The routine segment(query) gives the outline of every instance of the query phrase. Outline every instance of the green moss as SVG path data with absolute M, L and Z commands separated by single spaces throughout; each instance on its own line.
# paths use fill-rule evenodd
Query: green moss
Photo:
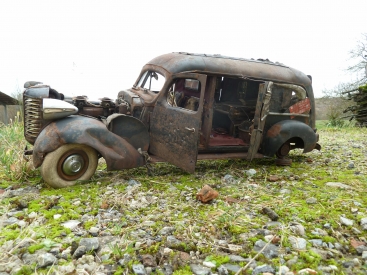
M 323 236 L 322 238 L 323 242 L 329 242 L 333 243 L 337 241 L 336 240 L 334 237 L 328 236 Z
M 208 261 L 213 263 L 218 267 L 223 264 L 228 263 L 230 260 L 229 256 L 223 255 L 225 256 L 217 255 L 211 255 L 207 257 L 206 256 L 205 261 Z
M 29 275 L 33 274 L 34 270 L 35 269 L 29 266 L 22 266 L 22 267 L 19 271 L 14 274 L 17 275 Z
M 300 258 L 302 258 L 306 263 L 310 264 L 310 267 L 315 268 L 317 268 L 321 260 L 321 256 L 320 255 L 316 253 L 311 250 L 303 252 L 300 252 Z
M 174 271 L 172 275 L 192 275 L 192 272 L 189 266 L 187 265 L 183 267 L 175 271 Z
M 35 244 L 28 247 L 28 252 L 32 254 L 33 254 L 38 250 L 42 249 L 44 246 L 44 244 Z
M 88 230 L 95 225 L 96 225 L 97 221 L 93 220 L 89 221 L 84 222 L 84 229 L 87 230 Z

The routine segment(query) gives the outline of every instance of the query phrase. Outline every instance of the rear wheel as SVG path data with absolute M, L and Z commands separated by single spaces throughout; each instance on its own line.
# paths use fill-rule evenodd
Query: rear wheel
M 292 164 L 292 160 L 288 158 L 286 158 L 288 155 L 291 149 L 291 145 L 289 141 L 287 141 L 280 147 L 276 153 L 276 157 L 277 157 L 276 161 L 276 165 L 281 166 L 289 166 Z
M 93 176 L 98 164 L 98 159 L 97 152 L 92 148 L 88 146 L 79 144 L 67 144 L 60 147 L 56 150 L 46 155 L 45 159 L 41 167 L 41 174 L 45 182 L 50 186 L 56 188 L 60 188 L 74 185 L 77 181 L 84 180 L 88 180 Z

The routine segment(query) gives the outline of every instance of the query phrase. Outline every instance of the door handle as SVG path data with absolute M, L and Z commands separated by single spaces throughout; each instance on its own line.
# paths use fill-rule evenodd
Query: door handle
M 195 133 L 195 128 L 191 128 L 185 127 L 185 129 L 193 133 Z

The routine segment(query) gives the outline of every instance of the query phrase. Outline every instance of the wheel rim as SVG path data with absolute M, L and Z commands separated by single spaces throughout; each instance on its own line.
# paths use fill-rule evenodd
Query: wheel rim
M 276 153 L 276 155 L 278 158 L 282 158 L 286 156 L 287 156 L 290 151 L 291 147 L 289 142 L 284 143 L 281 147 L 280 147 Z
M 58 162 L 57 167 L 57 171 L 60 177 L 64 179 L 69 181 L 76 180 L 82 176 L 85 173 L 87 169 L 89 164 L 89 160 L 87 155 L 84 151 L 80 150 L 70 150 L 63 155 Z

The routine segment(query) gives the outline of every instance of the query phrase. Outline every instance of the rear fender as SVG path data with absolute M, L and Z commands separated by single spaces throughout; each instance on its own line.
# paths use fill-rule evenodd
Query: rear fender
M 41 166 L 46 155 L 63 145 L 72 143 L 88 145 L 96 150 L 106 161 L 108 170 L 119 170 L 143 166 L 145 163 L 144 157 L 127 141 L 121 137 L 109 131 L 103 123 L 98 120 L 92 118 L 80 116 L 70 116 L 63 119 L 58 120 L 51 123 L 42 130 L 35 142 L 33 150 L 33 162 L 35 167 Z
M 311 127 L 304 123 L 299 121 L 293 120 L 284 120 L 275 124 L 267 130 L 266 134 L 263 141 L 262 148 L 263 154 L 267 156 L 273 156 L 282 145 L 289 140 L 293 138 L 300 138 L 303 142 L 303 153 L 306 153 L 316 149 L 320 150 L 320 146 L 317 144 L 318 140 L 318 134 L 315 133 Z

